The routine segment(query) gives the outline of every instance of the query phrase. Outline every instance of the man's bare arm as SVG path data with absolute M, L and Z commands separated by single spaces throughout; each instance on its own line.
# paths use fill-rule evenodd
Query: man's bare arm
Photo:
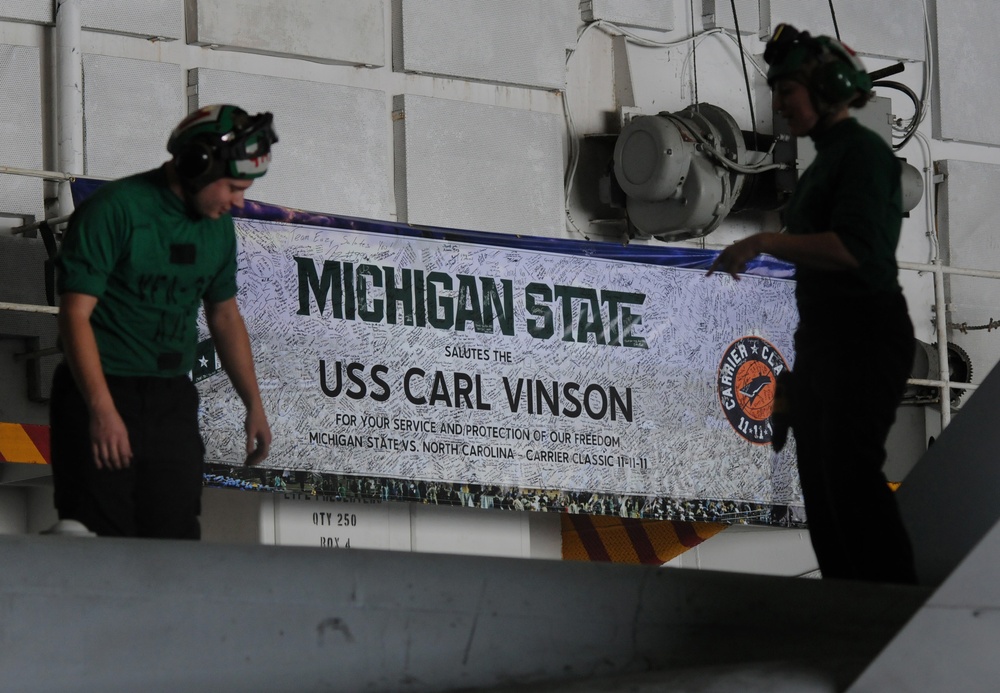
M 90 321 L 90 317 L 98 301 L 96 297 L 80 293 L 67 292 L 61 296 L 58 322 L 61 341 L 67 363 L 87 406 L 90 416 L 90 434 L 95 463 L 98 469 L 108 468 L 122 469 L 130 465 L 132 455 L 127 430 L 111 396 L 101 364 L 95 336 Z
M 249 339 L 244 322 L 237 305 L 236 298 L 218 303 L 205 302 L 206 319 L 220 361 L 246 408 L 247 459 L 245 464 L 253 466 L 263 460 L 268 454 L 271 441 L 271 432 L 260 396 Z

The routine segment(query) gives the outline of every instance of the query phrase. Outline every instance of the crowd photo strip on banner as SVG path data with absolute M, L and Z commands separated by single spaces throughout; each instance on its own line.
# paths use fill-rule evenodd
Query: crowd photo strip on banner
M 429 228 L 317 214 L 249 202 L 235 220 L 239 246 L 238 299 L 249 333 L 275 443 L 262 468 L 240 467 L 246 441 L 238 396 L 220 369 L 203 317 L 194 380 L 199 388 L 208 485 L 300 493 L 356 502 L 408 501 L 489 508 L 579 512 L 640 518 L 787 525 L 805 524 L 792 440 L 779 454 L 771 448 L 771 404 L 777 376 L 793 364 L 792 333 L 797 319 L 790 265 L 763 258 L 755 260 L 743 282 L 704 276 L 714 251 L 550 239 L 531 236 Z M 99 183 L 80 179 L 73 190 L 80 199 Z

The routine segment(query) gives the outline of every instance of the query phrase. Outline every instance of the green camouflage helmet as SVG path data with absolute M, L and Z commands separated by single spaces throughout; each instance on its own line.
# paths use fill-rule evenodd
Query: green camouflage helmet
M 255 179 L 265 174 L 271 160 L 271 145 L 279 140 L 272 126 L 273 116 L 268 112 L 251 116 L 241 108 L 232 105 L 218 104 L 203 107 L 190 114 L 178 124 L 169 137 L 167 149 L 171 155 L 178 175 L 190 190 L 195 191 L 221 178 Z

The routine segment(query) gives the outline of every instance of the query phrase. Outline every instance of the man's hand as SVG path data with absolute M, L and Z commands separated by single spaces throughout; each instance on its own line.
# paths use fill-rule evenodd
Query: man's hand
M 723 249 L 715 259 L 705 275 L 710 276 L 718 270 L 725 271 L 738 281 L 740 278 L 739 273 L 743 272 L 750 261 L 762 252 L 762 234 L 756 234 L 739 241 Z
M 247 455 L 246 466 L 254 466 L 267 457 L 272 438 L 271 432 L 263 406 L 256 378 L 248 334 L 234 297 L 221 302 L 204 302 L 207 323 L 222 365 L 247 409 L 245 424 L 247 438 L 246 449 Z
M 62 295 L 58 317 L 59 333 L 68 366 L 88 408 L 90 418 L 89 429 L 94 461 L 97 469 L 120 470 L 129 466 L 133 457 L 127 430 L 110 393 L 101 365 L 99 353 L 90 318 L 98 300 L 95 296 L 74 292 L 67 292 Z
M 105 411 L 91 411 L 90 420 L 90 432 L 93 456 L 97 469 L 109 469 L 121 470 L 127 468 L 133 459 L 127 430 L 123 421 L 116 409 L 113 406 Z
M 246 466 L 255 466 L 268 456 L 272 438 L 272 434 L 266 417 L 263 410 L 252 411 L 248 410 L 245 425 L 247 440 L 246 449 L 247 453 Z

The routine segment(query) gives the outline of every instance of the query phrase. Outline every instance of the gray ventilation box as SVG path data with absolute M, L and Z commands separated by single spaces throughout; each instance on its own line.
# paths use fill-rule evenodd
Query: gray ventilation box
M 167 158 L 166 143 L 170 132 L 185 115 L 183 92 L 183 70 L 175 64 L 90 54 L 83 54 L 85 127 L 85 172 L 91 176 L 116 178 L 157 167 Z
M 650 0 L 584 0 L 580 4 L 581 17 L 587 22 L 602 20 L 625 26 L 655 29 L 669 32 L 675 28 L 673 2 L 650 2 Z
M 221 49 L 303 59 L 317 62 L 377 66 L 385 65 L 385 43 L 384 0 L 187 0 L 187 37 L 190 44 Z
M 396 160 L 397 207 L 401 220 L 409 223 L 525 235 L 564 236 L 562 117 L 557 115 L 420 96 L 395 96 L 393 112 Z
M 190 110 L 213 103 L 234 103 L 252 113 L 267 111 L 274 113 L 274 126 L 280 140 L 273 148 L 273 162 L 266 176 L 256 181 L 248 196 L 255 200 L 317 212 L 378 219 L 391 219 L 389 118 L 387 96 L 383 91 L 309 81 L 200 68 L 189 71 Z
M 4 134 L 1 161 L 4 166 L 36 170 L 43 169 L 42 121 L 39 85 L 41 81 L 40 48 L 0 44 L 0 93 L 4 94 L 0 102 L 0 125 Z M 25 219 L 42 218 L 44 210 L 42 179 L 17 175 L 0 175 L 0 214 Z
M 177 0 L 85 0 L 80 0 L 82 28 L 111 33 L 170 40 L 184 38 L 184 5 Z
M 873 97 L 863 108 L 851 110 L 851 114 L 858 122 L 876 133 L 885 141 L 887 145 L 892 146 L 892 100 L 887 97 Z M 813 141 L 808 137 L 794 138 L 797 150 L 797 168 L 801 173 L 815 159 L 816 151 Z M 775 112 L 774 118 L 781 121 L 782 129 L 787 128 L 787 123 Z
M 821 1 L 805 2 L 801 0 L 770 0 L 761 4 L 762 36 L 769 36 L 779 23 L 788 23 L 813 35 L 836 36 L 836 28 L 839 28 L 841 39 L 859 54 L 900 60 L 921 61 L 926 59 L 925 48 L 924 0 L 894 0 L 890 2 L 870 2 L 866 0 L 838 0 L 833 3 L 837 21 L 835 26 L 829 3 Z M 948 13 L 965 24 L 979 12 L 962 12 L 953 0 L 947 0 Z M 975 0 L 964 0 L 961 4 L 980 7 L 993 3 L 982 3 Z M 988 25 L 979 21 L 985 35 Z M 717 5 L 723 4 L 720 0 L 716 0 Z
M 505 0 L 501 3 L 491 0 L 440 0 L 428 1 L 396 0 L 397 31 L 394 66 L 399 71 L 433 74 L 468 80 L 562 90 L 565 86 L 566 48 L 574 43 L 578 24 L 576 0 Z

